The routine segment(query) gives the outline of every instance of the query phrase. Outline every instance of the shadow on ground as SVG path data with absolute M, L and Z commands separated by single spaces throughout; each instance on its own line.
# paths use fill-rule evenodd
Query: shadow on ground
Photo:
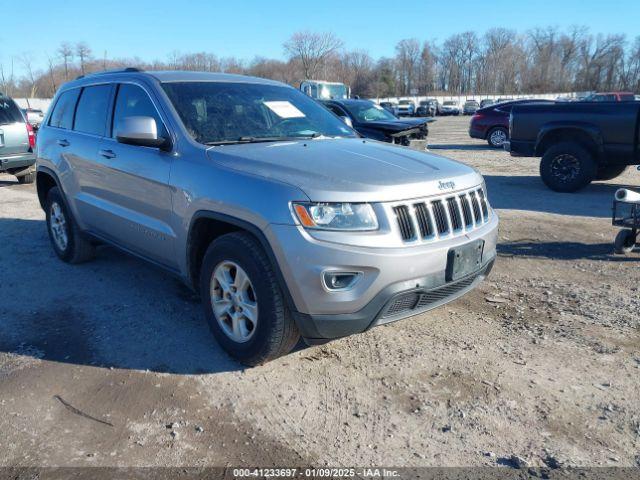
M 491 147 L 487 144 L 481 145 L 483 144 L 429 144 L 429 150 L 462 150 L 466 151 L 489 150 L 500 150 L 495 148 Z
M 215 373 L 243 369 L 242 365 L 234 361 L 219 347 L 209 330 L 198 298 L 178 279 L 160 269 L 110 247 L 101 247 L 93 261 L 79 265 L 69 265 L 60 261 L 52 252 L 43 221 L 0 218 L 0 263 L 3 269 L 1 285 L 4 299 L 0 303 L 0 351 L 74 364 L 185 374 Z
M 496 209 L 533 211 L 563 215 L 589 217 L 609 218 L 612 214 L 612 207 L 615 191 L 622 187 L 638 188 L 638 186 L 614 183 L 593 183 L 581 191 L 573 193 L 557 193 L 547 188 L 538 176 L 506 176 L 484 175 L 491 204 Z
M 627 256 L 619 255 L 615 255 L 613 249 L 613 241 L 609 243 L 588 244 L 576 242 L 548 242 L 520 241 L 518 242 L 500 243 L 497 247 L 499 256 L 516 256 L 545 258 L 555 260 L 576 260 L 583 259 L 624 262 L 629 261 L 640 262 L 640 256 L 636 251 Z

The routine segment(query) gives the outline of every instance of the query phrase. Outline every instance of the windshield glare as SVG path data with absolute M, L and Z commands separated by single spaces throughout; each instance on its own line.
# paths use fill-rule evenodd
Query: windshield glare
M 321 90 L 321 98 L 326 99 L 346 99 L 348 96 L 346 87 L 343 85 L 323 84 L 320 86 Z
M 368 122 L 386 120 L 396 120 L 396 117 L 384 108 L 372 102 L 361 102 L 347 105 L 346 107 L 350 114 L 359 121 L 364 123 Z
M 230 143 L 243 141 L 280 140 L 323 136 L 336 137 L 355 137 L 354 132 L 337 118 L 313 100 L 298 90 L 285 86 L 243 83 L 205 82 L 169 82 L 162 85 L 187 130 L 196 141 L 203 144 Z

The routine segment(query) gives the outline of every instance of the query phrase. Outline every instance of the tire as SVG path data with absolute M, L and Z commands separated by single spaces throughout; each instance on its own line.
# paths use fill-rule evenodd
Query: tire
M 57 256 L 62 260 L 68 263 L 75 264 L 84 262 L 90 260 L 95 254 L 95 248 L 82 234 L 78 228 L 57 186 L 49 190 L 46 200 L 45 207 L 47 229 L 52 246 Z
M 557 192 L 562 192 L 566 193 L 575 192 L 585 187 L 589 184 L 596 178 L 597 170 L 597 165 L 592 155 L 585 149 L 578 144 L 570 142 L 563 142 L 555 145 L 547 150 L 541 160 L 540 167 L 540 174 L 542 180 L 548 188 Z
M 611 180 L 621 175 L 627 169 L 627 165 L 606 165 L 598 168 L 595 180 Z
M 636 242 L 636 236 L 632 230 L 624 229 L 619 231 L 615 238 L 614 245 L 615 253 L 624 255 L 630 253 L 634 250 Z
M 504 143 L 508 140 L 509 136 L 507 128 L 501 127 L 494 127 L 489 130 L 487 137 L 487 141 L 490 146 L 494 148 L 502 148 Z
M 20 184 L 30 184 L 34 183 L 36 177 L 35 172 L 32 172 L 25 175 L 19 176 L 18 175 L 17 179 Z
M 203 259 L 200 278 L 200 291 L 206 318 L 216 340 L 229 355 L 248 366 L 260 365 L 290 352 L 299 340 L 300 334 L 290 313 L 287 308 L 271 262 L 258 241 L 247 232 L 234 232 L 222 236 L 213 241 L 208 248 Z M 243 288 L 239 285 L 239 272 L 244 273 L 249 281 L 247 286 Z M 214 302 L 218 302 L 217 309 L 219 313 L 214 313 Z M 217 280 L 221 277 L 225 277 L 224 283 Z M 228 288 L 223 288 L 225 282 Z

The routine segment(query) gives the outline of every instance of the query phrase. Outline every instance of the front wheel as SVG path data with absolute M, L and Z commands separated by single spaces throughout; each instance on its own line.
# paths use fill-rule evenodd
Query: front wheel
M 200 283 L 201 296 L 206 317 L 213 334 L 224 350 L 242 363 L 251 366 L 259 365 L 290 352 L 299 340 L 299 332 L 291 315 L 287 308 L 272 265 L 262 247 L 254 237 L 245 232 L 234 232 L 220 237 L 212 242 L 205 254 L 201 270 Z
M 508 139 L 508 130 L 503 127 L 493 127 L 489 132 L 487 136 L 487 141 L 490 146 L 496 148 L 502 148 L 504 144 Z
M 547 150 L 541 160 L 540 167 L 540 173 L 542 181 L 552 190 L 566 193 L 578 191 L 588 185 L 595 179 L 597 172 L 597 165 L 593 157 L 589 152 L 576 143 L 564 142 L 553 146 Z

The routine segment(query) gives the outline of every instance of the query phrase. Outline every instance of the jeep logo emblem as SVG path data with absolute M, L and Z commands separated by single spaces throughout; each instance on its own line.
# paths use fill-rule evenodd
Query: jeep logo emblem
M 451 189 L 455 189 L 455 183 L 454 181 L 442 182 L 444 181 L 439 181 L 438 187 L 440 190 Z

